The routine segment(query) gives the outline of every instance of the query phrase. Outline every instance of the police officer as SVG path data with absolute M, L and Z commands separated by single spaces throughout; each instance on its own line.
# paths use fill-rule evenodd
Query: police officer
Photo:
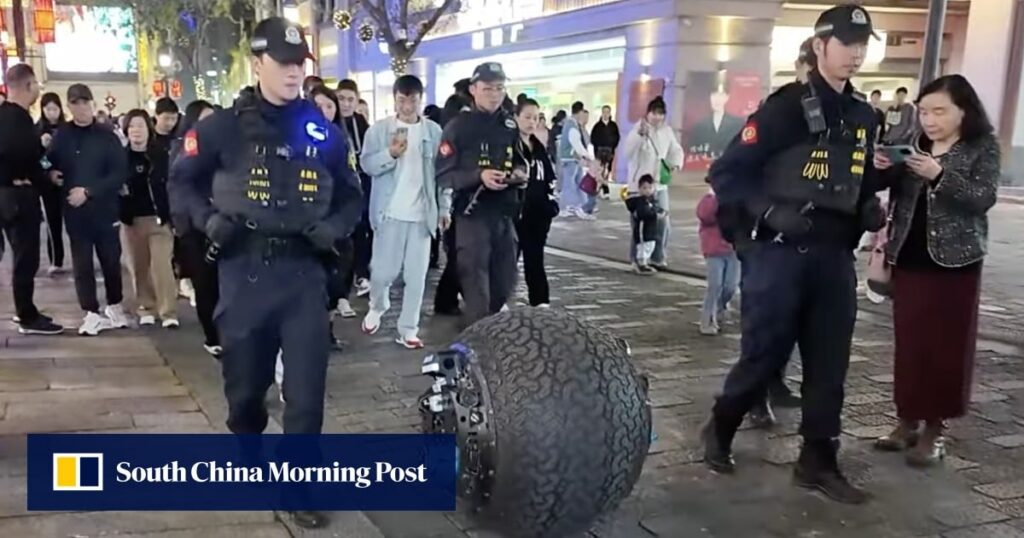
M 519 210 L 522 190 L 526 182 L 513 168 L 513 150 L 518 133 L 516 122 L 502 107 L 506 94 L 506 77 L 501 64 L 490 62 L 479 65 L 471 77 L 469 90 L 473 98 L 472 109 L 461 113 L 445 126 L 437 160 L 437 177 L 439 186 L 453 189 L 453 214 L 455 227 L 458 277 L 465 303 L 464 321 L 468 325 L 502 309 L 514 291 L 517 275 L 516 259 L 517 243 L 513 222 Z
M 854 4 L 826 10 L 817 21 L 813 46 L 819 62 L 806 83 L 791 83 L 770 96 L 711 169 L 711 181 L 728 218 L 725 223 L 734 237 L 748 236 L 752 241 L 744 255 L 742 355 L 730 372 L 702 434 L 706 464 L 717 472 L 734 472 L 731 442 L 745 414 L 762 394 L 766 383 L 784 365 L 794 344 L 799 344 L 803 363 L 803 445 L 795 470 L 796 485 L 821 491 L 836 501 L 854 504 L 866 502 L 868 495 L 848 482 L 838 467 L 837 456 L 845 381 L 856 314 L 856 276 L 853 251 L 863 230 L 881 229 L 885 215 L 874 193 L 878 190 L 872 165 L 872 140 L 876 119 L 864 95 L 855 92 L 850 82 L 864 60 L 867 44 L 874 34 L 868 12 Z
M 263 399 L 274 378 L 275 359 L 279 348 L 283 351 L 285 408 L 283 418 L 284 433 L 313 434 L 321 432 L 328 352 L 327 273 L 325 265 L 337 240 L 349 236 L 361 214 L 361 190 L 349 164 L 344 133 L 328 122 L 314 105 L 299 98 L 304 62 L 310 55 L 301 28 L 281 18 L 269 18 L 256 25 L 251 42 L 252 68 L 258 79 L 257 87 L 244 89 L 232 108 L 219 111 L 187 133 L 171 176 L 173 198 L 212 242 L 210 256 L 218 258 L 220 299 L 215 316 L 222 340 L 225 392 L 229 407 L 227 425 L 234 434 L 259 434 L 266 428 L 268 418 Z M 292 511 L 296 524 L 309 528 L 324 526 L 328 520 L 318 512 Z

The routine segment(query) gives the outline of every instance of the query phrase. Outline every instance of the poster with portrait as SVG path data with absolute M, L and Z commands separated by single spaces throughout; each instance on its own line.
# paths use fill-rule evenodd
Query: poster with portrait
M 686 158 L 684 170 L 707 170 L 715 159 L 719 157 L 731 141 L 742 129 L 748 116 L 756 110 L 761 100 L 761 80 L 759 74 L 722 72 L 692 72 L 688 74 L 684 103 L 683 142 Z

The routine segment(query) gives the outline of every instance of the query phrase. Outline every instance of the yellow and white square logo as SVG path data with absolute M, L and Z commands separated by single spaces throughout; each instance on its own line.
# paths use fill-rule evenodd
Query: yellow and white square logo
M 97 453 L 54 453 L 53 458 L 53 491 L 103 491 L 103 454 Z

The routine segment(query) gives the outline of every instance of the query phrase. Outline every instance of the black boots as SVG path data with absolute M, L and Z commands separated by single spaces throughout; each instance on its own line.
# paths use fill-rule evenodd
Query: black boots
M 329 520 L 324 513 L 316 511 L 293 511 L 289 513 L 294 523 L 301 528 L 310 529 L 322 528 L 328 524 Z
M 731 451 L 731 443 L 735 432 L 735 428 L 730 432 L 728 427 L 724 427 L 713 415 L 702 428 L 701 437 L 704 447 L 704 462 L 714 472 L 726 474 L 732 474 L 735 470 L 735 463 Z
M 772 406 L 768 398 L 766 398 L 758 401 L 750 411 L 748 417 L 751 423 L 755 428 L 762 429 L 770 429 L 776 425 L 776 418 L 773 411 Z
M 811 440 L 805 439 L 794 472 L 794 483 L 799 487 L 818 490 L 830 498 L 838 502 L 848 504 L 863 504 L 869 500 L 869 494 L 849 483 L 839 470 L 837 456 L 839 445 L 838 440 Z

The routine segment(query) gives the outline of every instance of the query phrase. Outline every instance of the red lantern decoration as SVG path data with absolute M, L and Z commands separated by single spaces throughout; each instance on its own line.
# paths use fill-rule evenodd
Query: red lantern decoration
M 181 98 L 183 89 L 181 81 L 177 79 L 173 79 L 171 83 L 170 91 L 170 95 L 172 99 L 177 99 Z
M 166 83 L 162 80 L 157 80 L 153 82 L 152 88 L 152 92 L 155 97 L 160 98 L 164 96 L 166 92 Z
M 36 40 L 38 44 L 55 43 L 55 23 L 54 4 L 53 0 L 34 0 L 33 7 L 33 18 L 36 35 Z

